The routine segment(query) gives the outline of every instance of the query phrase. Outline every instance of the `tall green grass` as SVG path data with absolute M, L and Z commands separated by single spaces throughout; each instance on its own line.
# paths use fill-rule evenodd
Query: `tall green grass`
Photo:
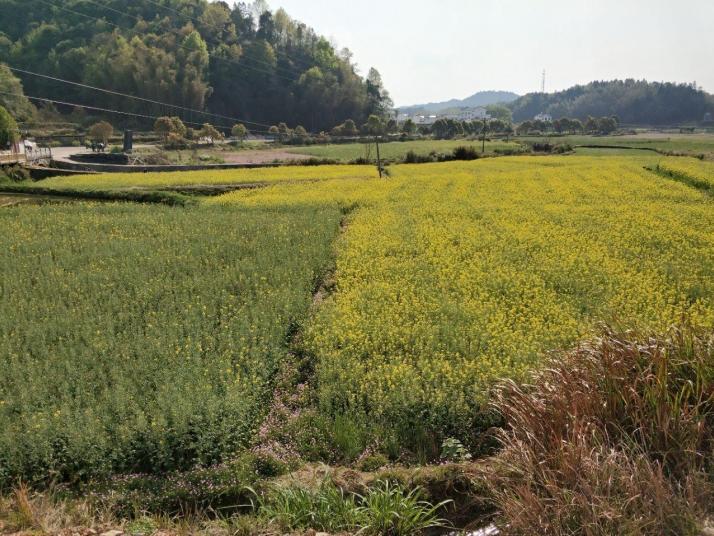
M 381 481 L 362 495 L 346 492 L 327 481 L 315 491 L 299 487 L 275 488 L 259 500 L 259 511 L 263 517 L 284 530 L 315 529 L 336 532 L 345 531 L 377 536 L 406 536 L 422 534 L 429 529 L 448 527 L 447 521 L 439 517 L 440 512 L 451 501 L 445 501 L 435 505 L 423 500 L 421 491 L 417 488 L 407 490 L 388 481 Z

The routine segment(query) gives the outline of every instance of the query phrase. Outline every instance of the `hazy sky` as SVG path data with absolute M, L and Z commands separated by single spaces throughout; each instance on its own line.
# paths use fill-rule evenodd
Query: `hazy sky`
M 547 70 L 546 90 L 552 91 L 595 80 L 632 77 L 660 81 L 695 82 L 714 93 L 714 0 L 307 0 L 269 0 L 271 8 L 284 7 L 290 15 L 306 23 L 344 47 L 350 48 L 363 74 L 372 66 L 378 67 L 397 106 L 466 97 L 480 90 L 509 90 L 521 93 L 539 90 L 543 68 Z

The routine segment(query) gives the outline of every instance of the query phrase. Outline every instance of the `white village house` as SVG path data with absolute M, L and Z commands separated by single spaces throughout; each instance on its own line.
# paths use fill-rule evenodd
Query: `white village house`
M 438 117 L 435 115 L 420 115 L 412 117 L 413 122 L 417 125 L 433 125 L 437 121 Z
M 478 107 L 474 108 L 462 110 L 456 113 L 443 115 L 442 117 L 447 119 L 451 119 L 462 122 L 480 120 L 491 119 L 490 115 L 484 107 Z
M 448 114 L 416 115 L 411 115 L 404 113 L 395 114 L 394 117 L 398 124 L 402 124 L 410 119 L 418 126 L 428 126 L 433 125 L 438 119 L 451 119 L 456 121 L 465 122 L 478 120 L 491 119 L 490 115 L 484 107 L 473 108 L 461 110 L 457 112 Z

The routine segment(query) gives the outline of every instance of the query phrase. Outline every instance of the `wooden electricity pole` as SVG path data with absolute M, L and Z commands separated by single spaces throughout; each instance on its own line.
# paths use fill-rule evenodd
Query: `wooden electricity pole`
M 383 177 L 382 172 L 382 166 L 380 153 L 379 140 L 378 136 L 375 136 L 375 140 L 377 155 L 377 160 L 379 176 L 380 180 Z

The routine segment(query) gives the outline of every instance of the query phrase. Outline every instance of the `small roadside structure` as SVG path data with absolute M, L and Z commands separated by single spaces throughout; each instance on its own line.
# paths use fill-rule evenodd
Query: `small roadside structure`
M 534 121 L 541 121 L 547 123 L 552 123 L 553 119 L 551 115 L 547 113 L 543 112 L 538 114 L 534 117 Z
M 25 144 L 19 140 L 15 141 L 7 142 L 4 147 L 0 147 L 0 165 L 12 165 L 21 164 L 23 165 L 27 163 L 26 148 Z

